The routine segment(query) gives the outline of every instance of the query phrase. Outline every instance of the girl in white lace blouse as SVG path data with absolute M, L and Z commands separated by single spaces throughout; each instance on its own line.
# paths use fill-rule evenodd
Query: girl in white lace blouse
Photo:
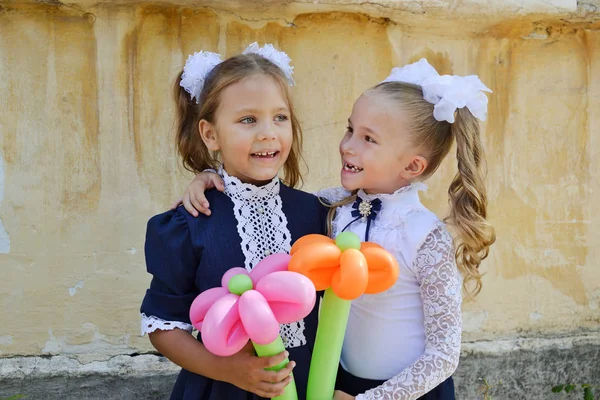
M 441 76 L 424 60 L 401 68 L 395 68 L 385 81 L 362 94 L 355 103 L 348 121 L 348 127 L 339 147 L 342 162 L 341 177 L 342 188 L 322 190 L 316 194 L 331 205 L 329 215 L 331 236 L 349 229 L 365 240 L 379 243 L 395 256 L 400 266 L 400 275 L 396 284 L 387 292 L 363 296 L 353 301 L 345 337 L 337 380 L 335 399 L 436 399 L 451 400 L 455 399 L 452 375 L 458 365 L 461 342 L 461 294 L 463 283 L 473 295 L 481 289 L 479 266 L 495 239 L 494 231 L 486 220 L 486 194 L 482 169 L 484 158 L 477 118 L 485 119 L 488 99 L 482 91 L 489 91 L 477 77 Z M 436 171 L 456 140 L 458 171 L 448 190 L 451 208 L 445 221 L 452 226 L 455 236 L 454 241 L 445 224 L 420 202 L 418 194 L 425 186 L 422 182 Z M 215 176 L 207 172 L 196 177 L 184 195 L 183 202 L 188 210 L 206 212 L 208 205 L 203 195 L 204 188 L 222 184 Z

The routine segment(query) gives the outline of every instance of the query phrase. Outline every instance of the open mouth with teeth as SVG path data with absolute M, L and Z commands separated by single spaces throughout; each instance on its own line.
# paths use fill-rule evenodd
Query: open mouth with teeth
M 364 169 L 359 167 L 348 163 L 344 163 L 343 169 L 345 170 L 343 171 L 358 173 L 356 172 L 360 172 Z
M 251 155 L 252 157 L 261 158 L 272 158 L 276 157 L 279 153 L 279 151 L 272 151 L 268 152 L 260 152 L 252 153 Z

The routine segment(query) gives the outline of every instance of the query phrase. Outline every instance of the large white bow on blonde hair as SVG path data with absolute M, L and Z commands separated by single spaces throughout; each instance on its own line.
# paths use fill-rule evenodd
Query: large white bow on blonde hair
M 189 56 L 185 64 L 180 82 L 180 86 L 189 93 L 191 100 L 195 100 L 198 105 L 201 92 L 208 74 L 222 61 L 221 55 L 216 53 L 200 51 Z M 286 53 L 278 50 L 272 44 L 265 44 L 262 48 L 255 42 L 247 47 L 242 54 L 256 54 L 270 61 L 280 68 L 286 77 L 290 86 L 294 85 L 293 74 L 293 68 L 290 64 L 291 60 Z
M 440 75 L 424 58 L 415 63 L 400 67 L 393 68 L 391 74 L 382 82 L 401 82 L 418 85 L 422 87 L 424 99 L 434 105 L 434 118 L 439 121 L 446 121 L 452 124 L 455 120 L 454 115 L 457 109 L 467 107 L 475 117 L 482 121 L 486 121 L 488 99 L 484 92 L 493 92 L 486 87 L 476 75 L 465 76 L 447 75 Z

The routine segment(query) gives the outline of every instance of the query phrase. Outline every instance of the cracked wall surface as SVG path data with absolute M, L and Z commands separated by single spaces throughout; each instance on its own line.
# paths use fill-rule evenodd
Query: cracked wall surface
M 232 56 L 253 41 L 270 42 L 288 52 L 293 61 L 297 86 L 293 93 L 305 133 L 304 155 L 310 168 L 305 187 L 306 191 L 337 184 L 339 167 L 337 147 L 354 100 L 363 90 L 385 78 L 392 67 L 426 57 L 441 73 L 478 74 L 492 90 L 489 119 L 484 125 L 484 140 L 488 153 L 490 219 L 497 229 L 498 241 L 484 265 L 484 290 L 475 302 L 465 304 L 465 342 L 492 341 L 520 336 L 596 334 L 600 316 L 600 232 L 600 206 L 593 195 L 600 191 L 600 107 L 600 26 L 595 1 L 447 2 L 442 1 L 252 2 L 227 1 L 214 6 L 184 1 L 163 3 L 68 1 L 60 2 L 4 2 L 0 4 L 0 264 L 3 278 L 0 282 L 0 357 L 55 354 L 84 356 L 91 360 L 152 350 L 146 338 L 139 338 L 139 304 L 149 281 L 143 255 L 145 224 L 150 215 L 165 211 L 191 178 L 179 166 L 172 141 L 173 111 L 169 88 L 189 53 L 203 49 Z M 432 180 L 422 199 L 442 217 L 446 211 L 446 188 L 456 170 L 451 156 Z

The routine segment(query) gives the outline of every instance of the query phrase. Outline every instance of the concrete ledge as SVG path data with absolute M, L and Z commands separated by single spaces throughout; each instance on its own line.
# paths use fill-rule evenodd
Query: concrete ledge
M 572 393 L 568 396 L 553 394 L 550 389 L 557 384 L 589 384 L 600 387 L 600 335 L 594 333 L 582 336 L 533 339 L 535 338 L 468 343 L 463 343 L 463 352 L 458 370 L 455 376 L 458 399 L 484 399 L 482 391 L 486 390 L 486 381 L 488 393 L 493 399 L 504 400 L 514 399 L 541 400 L 583 398 L 582 392 Z
M 600 336 L 592 334 L 583 336 L 540 339 L 523 339 L 470 343 L 465 343 L 460 365 L 455 377 L 457 388 L 457 398 L 467 400 L 483 399 L 484 379 L 488 384 L 488 394 L 495 399 L 507 400 L 512 399 L 545 400 L 565 398 L 551 393 L 551 386 L 563 383 L 600 385 Z M 0 359 L 0 398 L 21 393 L 27 395 L 26 399 L 62 400 L 89 399 L 164 399 L 168 397 L 178 371 L 177 367 L 164 358 L 156 355 L 116 356 L 104 361 L 83 362 L 74 357 L 60 356 L 44 357 L 17 357 Z
M 26 395 L 25 399 L 42 399 L 46 400 L 63 399 L 167 399 L 179 371 L 178 367 L 163 357 L 149 354 L 135 356 L 123 355 L 112 357 L 105 361 L 82 362 L 75 356 L 25 357 L 17 357 L 0 359 L 0 398 L 21 394 Z

